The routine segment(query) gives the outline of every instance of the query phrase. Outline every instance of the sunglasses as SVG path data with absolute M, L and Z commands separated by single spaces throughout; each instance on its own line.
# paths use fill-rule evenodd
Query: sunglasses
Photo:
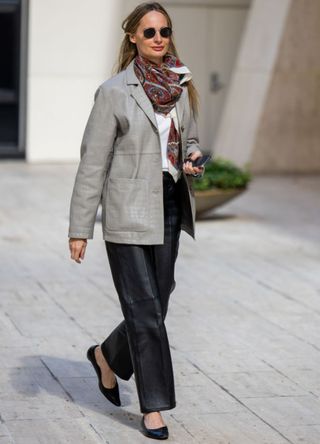
M 156 29 L 151 27 L 151 28 L 144 29 L 143 34 L 146 39 L 150 39 L 154 37 L 156 34 Z M 168 27 L 164 27 L 160 29 L 160 33 L 161 37 L 165 38 L 169 38 L 172 34 L 172 28 Z

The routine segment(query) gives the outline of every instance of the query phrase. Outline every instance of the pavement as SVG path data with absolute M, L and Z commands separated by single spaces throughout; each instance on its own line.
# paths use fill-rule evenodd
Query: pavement
M 166 323 L 172 354 L 175 378 L 177 407 L 162 413 L 169 430 L 171 443 L 242 444 L 320 444 L 320 229 L 320 175 L 255 176 L 246 193 L 197 221 L 197 241 L 182 233 L 176 269 L 177 286 L 171 297 Z M 95 372 L 86 357 L 86 350 L 90 345 L 101 342 L 123 318 L 113 284 L 101 232 L 101 222 L 96 222 L 94 240 L 89 240 L 85 259 L 80 265 L 70 260 L 67 235 L 69 205 L 77 164 L 27 164 L 21 161 L 1 161 L 0 169 L 0 444 L 127 444 L 151 442 L 139 432 L 140 413 L 134 378 L 127 381 L 119 380 L 122 404 L 120 408 L 109 403 L 98 390 Z

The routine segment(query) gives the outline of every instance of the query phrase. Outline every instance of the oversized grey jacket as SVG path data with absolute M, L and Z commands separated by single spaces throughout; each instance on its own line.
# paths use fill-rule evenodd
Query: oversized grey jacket
M 92 239 L 98 206 L 102 203 L 102 229 L 103 239 L 111 242 L 133 244 L 164 244 L 164 234 L 162 164 L 160 138 L 153 107 L 143 88 L 135 74 L 132 61 L 126 69 L 102 83 L 96 91 L 94 104 L 86 125 L 81 145 L 80 155 L 81 159 L 78 167 L 71 199 L 68 237 Z M 183 158 L 199 149 L 197 124 L 189 105 L 187 87 L 183 85 L 183 92 L 176 104 L 182 142 Z M 181 228 L 195 239 L 195 203 L 192 185 L 193 177 L 182 172 L 182 221 Z

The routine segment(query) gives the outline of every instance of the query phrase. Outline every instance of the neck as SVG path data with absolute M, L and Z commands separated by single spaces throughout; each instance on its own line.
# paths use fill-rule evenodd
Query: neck
M 163 63 L 163 59 L 162 57 L 159 59 L 160 58 L 156 59 L 150 59 L 150 61 L 154 63 L 154 64 L 161 65 L 162 61 Z

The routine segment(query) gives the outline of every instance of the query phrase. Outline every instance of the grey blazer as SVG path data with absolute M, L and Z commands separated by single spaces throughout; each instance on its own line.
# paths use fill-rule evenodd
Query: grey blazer
M 111 242 L 133 244 L 164 244 L 164 229 L 161 150 L 157 124 L 152 105 L 143 88 L 135 74 L 132 61 L 126 69 L 102 83 L 96 91 L 94 104 L 86 125 L 81 145 L 80 155 L 81 159 L 78 167 L 71 199 L 68 237 L 92 239 L 98 206 L 102 203 L 102 229 L 103 239 Z M 187 87 L 183 86 L 183 92 L 176 104 L 184 157 L 199 149 L 197 125 L 189 106 Z M 182 223 L 181 228 L 195 239 L 195 203 L 192 185 L 193 177 L 182 172 Z

